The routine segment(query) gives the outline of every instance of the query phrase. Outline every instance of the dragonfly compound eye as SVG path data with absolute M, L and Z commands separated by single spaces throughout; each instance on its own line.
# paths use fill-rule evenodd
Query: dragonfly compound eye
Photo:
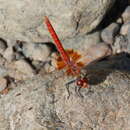
M 76 84 L 78 84 L 76 85 L 83 88 L 87 88 L 88 86 L 88 80 L 84 78 L 85 79 L 81 79 L 77 80 Z

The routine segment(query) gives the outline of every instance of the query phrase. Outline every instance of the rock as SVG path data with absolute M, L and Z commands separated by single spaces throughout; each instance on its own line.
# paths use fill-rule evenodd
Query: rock
M 113 23 L 111 24 L 102 31 L 101 36 L 102 40 L 107 43 L 112 44 L 114 42 L 114 38 L 117 33 L 118 33 L 119 29 L 119 25 L 117 23 Z
M 103 43 L 95 44 L 97 45 L 92 45 L 86 50 L 82 52 L 81 51 L 82 56 L 80 60 L 81 61 L 86 65 L 92 62 L 93 61 L 98 60 L 98 59 L 112 55 L 112 48 L 108 45 L 102 42 Z
M 0 54 L 4 54 L 3 53 L 6 49 L 7 48 L 7 44 L 6 41 L 0 38 Z
M 16 61 L 13 62 L 14 67 L 13 65 L 13 67 L 20 72 L 28 76 L 28 77 L 32 77 L 34 75 L 34 71 L 32 67 L 30 67 L 32 66 L 28 64 L 27 61 L 26 61 L 23 59 Z
M 122 23 L 123 25 L 123 20 L 120 16 L 116 21 L 116 23 L 121 25 Z
M 39 115 L 35 116 L 34 113 L 35 112 L 37 111 L 37 115 L 39 111 L 39 108 L 41 108 L 42 102 L 47 103 L 51 100 L 47 99 L 47 100 L 43 97 L 46 97 L 45 85 L 41 82 L 43 82 L 43 78 L 42 80 L 37 79 L 36 81 L 34 77 L 34 80 L 30 80 L 29 83 L 25 82 L 24 81 L 24 85 L 22 87 L 19 83 L 18 86 L 20 86 L 15 89 L 19 89 L 17 91 L 17 93 L 14 89 L 10 91 L 7 95 L 2 97 L 0 100 L 0 101 L 3 105 L 4 108 L 4 101 L 6 101 L 11 98 L 10 97 L 9 95 L 11 94 L 13 100 L 9 101 L 8 102 L 6 105 L 6 110 L 11 109 L 5 114 L 7 114 L 7 118 L 6 119 L 2 109 L 0 109 L 0 115 L 1 113 L 0 120 L 0 129 L 6 130 L 7 129 L 12 129 L 12 128 L 24 130 L 24 129 L 29 130 L 34 130 L 32 129 L 40 130 L 45 128 L 46 127 L 42 126 L 38 123 L 37 124 L 38 116 Z M 8 119 L 9 114 L 11 117 L 11 119 Z M 49 108 L 45 108 L 44 111 L 45 109 L 47 110 Z M 39 80 L 39 82 L 40 83 L 36 82 Z M 43 117 L 40 114 L 41 118 Z M 10 120 L 10 123 L 7 122 Z M 49 118 L 49 114 L 48 112 L 48 116 Z M 22 115 L 19 114 L 21 113 Z M 13 125 L 12 123 L 13 120 Z M 33 88 L 33 92 L 32 90 Z M 37 90 L 38 88 L 38 92 Z M 4 122 L 4 126 L 3 124 Z M 14 100 L 15 99 L 17 100 Z
M 46 44 L 38 43 L 25 43 L 27 44 L 23 44 L 22 50 L 23 49 L 22 51 L 25 56 L 25 57 L 30 58 L 34 60 L 42 61 L 43 62 L 44 60 L 45 62 L 50 53 L 50 51 L 49 46 L 48 48 Z
M 115 57 L 117 56 L 113 56 L 113 57 L 100 61 L 90 65 L 88 71 L 90 89 L 82 88 L 80 91 L 84 98 L 79 97 L 75 91 L 75 85 L 71 83 L 70 90 L 71 94 L 69 99 L 67 99 L 68 93 L 64 85 L 70 78 L 64 76 L 56 77 L 59 72 L 48 75 L 47 74 L 42 77 L 38 75 L 21 83 L 22 84 L 18 83 L 16 88 L 10 91 L 7 95 L 0 98 L 0 129 L 9 130 L 13 128 L 17 130 L 48 130 L 64 129 L 69 130 L 83 129 L 87 130 L 92 129 L 110 129 L 120 130 L 124 129 L 129 130 L 130 127 L 128 123 L 130 121 L 129 117 L 130 117 L 129 101 L 130 97 L 129 86 L 130 88 L 130 75 L 129 71 L 123 71 L 122 68 L 126 68 L 126 64 L 129 69 L 130 57 L 121 56 Z M 121 68 L 117 68 L 120 66 Z
M 1 77 L 0 78 L 0 91 L 1 91 L 7 87 L 7 80 L 5 78 Z
M 130 45 L 126 36 L 118 35 L 120 36 L 117 36 L 115 37 L 115 41 L 113 45 L 112 46 L 113 53 L 116 54 L 114 53 L 128 52 L 130 53 Z
M 120 31 L 120 34 L 125 35 L 127 35 L 128 31 L 129 29 L 130 31 L 130 22 L 123 24 Z
M 1 10 L 0 11 L 0 16 L 1 20 L 0 25 L 0 31 L 1 29 L 0 36 L 3 37 L 10 38 L 12 37 L 17 39 L 18 38 L 20 33 L 26 32 L 28 30 L 32 30 L 29 28 L 33 28 L 39 25 L 43 20 L 44 12 L 45 12 L 43 6 L 45 1 L 38 0 L 34 2 L 35 1 L 26 1 L 28 0 L 22 1 L 18 0 L 14 0 L 11 2 L 7 0 L 3 2 L 2 2 L 0 6 Z M 33 8 L 33 10 L 29 10 L 29 8 Z
M 130 22 L 130 6 L 127 6 L 127 7 L 123 13 L 122 15 L 124 23 Z
M 12 47 L 8 47 L 3 54 L 3 57 L 9 62 L 10 62 L 15 59 L 15 57 L 14 52 Z
M 84 0 L 80 1 L 72 1 L 70 0 L 66 2 L 66 5 L 70 5 L 68 6 L 64 6 L 65 2 L 65 0 L 62 0 L 58 5 L 54 2 L 53 1 L 50 5 L 50 1 L 46 2 L 47 3 L 43 5 L 45 6 L 47 11 L 49 11 L 45 14 L 50 17 L 49 17 L 52 22 L 52 23 L 58 34 L 61 38 L 62 39 L 68 36 L 73 36 L 73 34 L 77 33 L 84 34 L 93 30 L 101 21 L 106 12 L 111 8 L 115 1 L 116 0 L 105 1 L 103 2 L 99 0 L 94 1 L 88 0 L 89 1 Z M 42 34 L 43 36 L 46 32 L 39 28 L 40 30 L 37 32 L 42 32 Z M 57 7 L 58 11 L 53 8 Z M 53 17 L 50 16 L 52 16 L 52 11 L 53 13 Z M 62 11 L 62 16 L 60 15 L 61 14 Z M 65 15 L 68 14 L 70 15 Z M 59 11 L 60 13 L 59 15 Z M 61 9 L 63 10 L 60 10 Z
M 38 33 L 36 28 L 39 28 L 40 25 L 43 26 L 43 19 L 45 15 L 49 16 L 55 26 L 56 29 L 62 38 L 69 37 L 67 36 L 72 36 L 76 31 L 80 33 L 85 33 L 90 31 L 96 27 L 99 24 L 103 17 L 106 13 L 112 6 L 115 2 L 115 0 L 106 0 L 102 2 L 102 1 L 98 0 L 94 1 L 90 0 L 82 0 L 77 2 L 77 0 L 67 0 L 69 1 L 63 0 L 59 1 L 55 1 L 47 0 L 49 1 L 43 0 L 39 0 L 35 1 L 31 0 L 30 1 L 26 0 L 22 1 L 20 0 L 16 0 L 10 1 L 6 0 L 2 2 L 1 1 L 0 8 L 1 8 L 0 13 L 0 19 L 1 17 L 0 26 L 0 31 L 1 29 L 0 36 L 3 38 L 11 38 L 24 40 L 29 38 L 36 42 L 35 40 L 41 39 L 41 38 Z M 43 28 L 44 35 L 48 34 L 46 30 L 44 29 Z M 29 10 L 32 9 L 34 10 Z

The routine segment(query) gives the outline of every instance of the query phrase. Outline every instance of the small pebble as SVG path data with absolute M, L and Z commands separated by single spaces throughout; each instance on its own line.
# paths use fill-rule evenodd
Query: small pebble
M 123 24 L 120 31 L 120 34 L 125 35 L 127 35 L 128 31 L 129 29 L 130 31 L 130 22 Z
M 30 58 L 34 60 L 45 61 L 46 61 L 47 58 L 50 54 L 50 50 L 47 46 L 47 45 L 40 43 L 26 43 L 28 44 L 23 44 L 23 54 L 28 58 Z
M 116 21 L 117 24 L 123 24 L 123 20 L 120 16 Z
M 117 23 L 113 23 L 111 24 L 101 32 L 101 37 L 103 41 L 109 44 L 112 44 L 114 42 L 114 38 L 117 33 L 118 33 L 119 29 L 119 25 Z
M 1 77 L 0 78 L 0 91 L 4 90 L 7 86 L 7 80 L 5 78 Z
M 6 40 L 5 42 L 4 40 L 0 38 L 0 52 L 1 54 L 6 50 L 7 46 Z
M 27 76 L 32 77 L 34 75 L 34 71 L 32 67 L 31 68 L 31 64 L 30 66 L 24 59 L 20 59 L 22 60 L 14 61 L 14 68 L 18 70 L 18 71 L 23 73 L 24 74 L 29 75 Z
M 130 22 L 130 6 L 128 6 L 123 13 L 122 16 L 124 23 L 129 22 Z

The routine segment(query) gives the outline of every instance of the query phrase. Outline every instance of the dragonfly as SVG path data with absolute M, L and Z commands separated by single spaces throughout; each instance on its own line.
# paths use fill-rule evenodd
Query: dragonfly
M 85 74 L 81 72 L 82 67 L 84 67 L 84 64 L 80 61 L 79 60 L 81 57 L 81 55 L 77 52 L 72 49 L 65 50 L 62 45 L 61 41 L 59 39 L 57 34 L 56 33 L 56 32 L 53 27 L 48 17 L 46 15 L 45 18 L 45 23 L 49 32 L 51 36 L 54 41 L 54 45 L 55 44 L 58 51 L 60 55 L 59 56 L 57 59 L 57 68 L 58 70 L 65 69 L 66 69 L 66 73 L 68 76 L 72 76 L 76 78 L 75 79 L 65 84 L 66 87 L 69 95 L 68 98 L 70 97 L 70 92 L 69 90 L 70 84 L 74 83 L 76 84 L 75 89 L 75 90 L 78 94 L 79 95 L 82 97 L 83 97 L 81 93 L 80 94 L 80 89 L 83 88 L 87 88 L 89 87 L 88 83 L 88 79 Z

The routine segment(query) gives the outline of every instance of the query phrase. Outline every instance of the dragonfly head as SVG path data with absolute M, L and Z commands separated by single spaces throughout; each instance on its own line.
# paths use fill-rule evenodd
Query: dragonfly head
M 80 78 L 76 81 L 76 85 L 82 88 L 88 88 L 88 79 L 84 77 L 85 78 Z

